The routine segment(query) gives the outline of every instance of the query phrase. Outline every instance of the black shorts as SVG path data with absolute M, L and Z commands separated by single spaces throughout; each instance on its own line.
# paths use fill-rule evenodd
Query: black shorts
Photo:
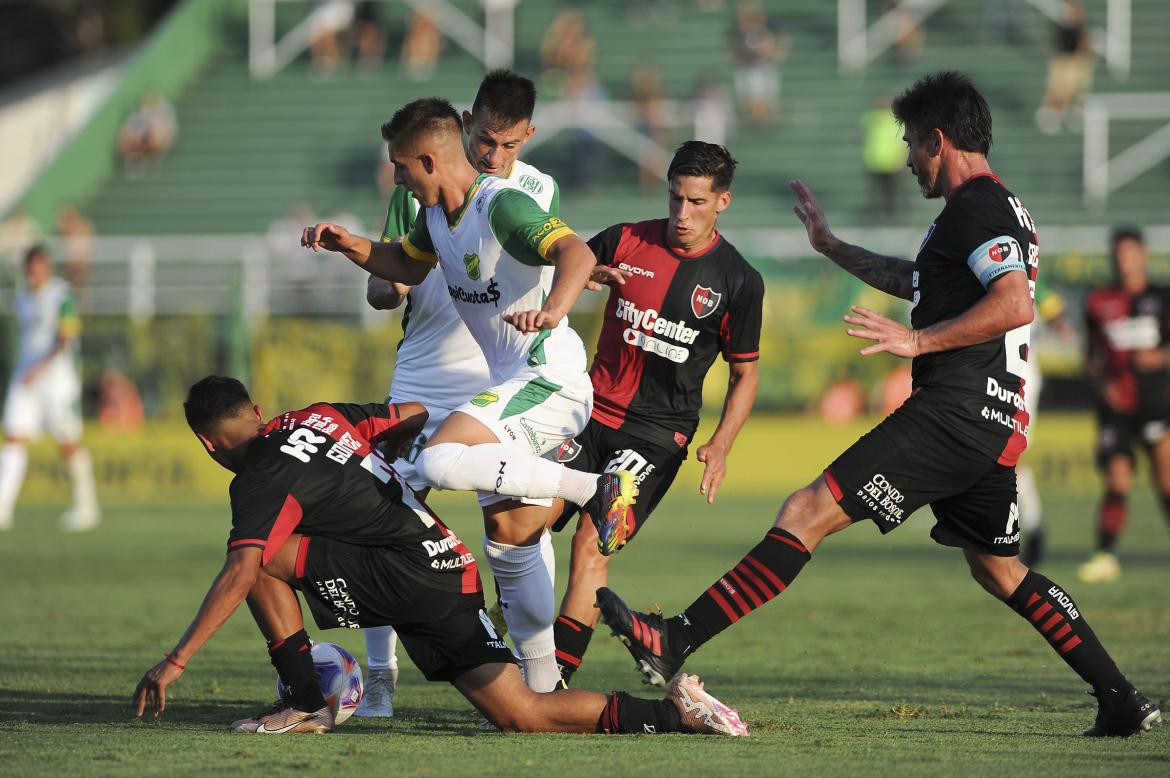
M 567 441 L 552 452 L 556 460 L 577 471 L 602 473 L 625 469 L 633 474 L 639 486 L 639 495 L 633 508 L 634 524 L 628 535 L 629 540 L 640 530 L 671 485 L 687 455 L 687 446 L 663 446 L 609 427 L 591 419 L 584 430 L 573 439 Z M 579 510 L 579 506 L 566 502 L 565 509 L 553 526 L 554 531 L 561 531 Z
M 884 534 L 896 529 L 921 506 L 929 504 L 937 520 L 930 536 L 938 543 L 1006 557 L 1019 554 L 1019 529 L 1014 467 L 1003 466 L 963 441 L 961 432 L 943 406 L 946 397 L 923 392 L 908 399 L 902 406 L 839 456 L 824 472 L 825 480 L 839 505 L 855 521 L 871 518 Z
M 1099 468 L 1105 469 L 1114 457 L 1121 456 L 1134 460 L 1134 442 L 1141 445 L 1147 452 L 1164 438 L 1170 428 L 1170 405 L 1145 403 L 1134 414 L 1123 414 L 1100 404 L 1097 409 L 1098 437 L 1096 451 L 1096 460 Z
M 296 564 L 297 587 L 302 593 L 319 629 L 394 626 L 410 658 L 430 681 L 451 681 L 473 668 L 489 663 L 516 662 L 514 655 L 495 630 L 485 610 L 482 592 L 462 593 L 432 588 L 425 583 L 425 571 L 414 570 L 393 548 L 353 545 L 327 538 L 302 537 Z

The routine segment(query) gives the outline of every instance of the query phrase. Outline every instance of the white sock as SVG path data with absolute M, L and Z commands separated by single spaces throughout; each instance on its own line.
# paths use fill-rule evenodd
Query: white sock
M 598 474 L 574 470 L 570 468 L 562 466 L 561 478 L 556 495 L 578 506 L 583 506 L 596 494 Z
M 523 667 L 525 679 L 529 687 L 538 692 L 552 691 L 560 682 L 560 674 L 555 659 L 555 645 L 552 624 L 555 613 L 553 585 L 555 578 L 555 561 L 551 551 L 551 542 L 546 532 L 538 545 L 516 546 L 499 543 L 484 537 L 484 550 L 498 587 L 500 600 L 507 625 Z
M 563 471 L 567 470 L 563 465 L 520 451 L 515 447 L 502 444 L 482 444 L 470 446 L 459 443 L 442 443 L 423 449 L 415 463 L 416 472 L 428 482 L 440 489 L 476 491 L 504 495 L 512 497 L 537 499 L 561 496 L 560 489 Z
M 28 459 L 27 450 L 23 444 L 7 443 L 0 450 L 0 523 L 6 523 L 11 520 L 15 503 L 25 477 Z
M 71 483 L 74 509 L 79 512 L 96 514 L 99 510 L 98 505 L 92 461 L 88 451 L 83 448 L 78 448 L 66 462 L 66 467 Z
M 1017 502 L 1019 514 L 1020 529 L 1025 533 L 1030 533 L 1041 527 L 1042 521 L 1042 505 L 1034 474 L 1031 468 L 1025 465 L 1019 465 L 1016 472 L 1017 480 Z
M 396 653 L 397 635 L 394 629 L 389 626 L 367 628 L 363 629 L 367 654 L 367 667 L 371 670 L 396 670 L 398 665 Z

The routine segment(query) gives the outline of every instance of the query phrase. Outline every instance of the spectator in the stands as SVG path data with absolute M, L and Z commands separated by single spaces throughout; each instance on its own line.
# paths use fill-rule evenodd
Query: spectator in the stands
M 1053 48 L 1049 59 L 1047 83 L 1042 103 L 1035 115 L 1036 126 L 1046 134 L 1053 135 L 1060 131 L 1062 124 L 1068 124 L 1079 119 L 1079 110 L 1085 94 L 1091 86 L 1095 55 L 1089 39 L 1085 9 L 1079 0 L 1064 0 L 1061 19 L 1054 29 Z
M 728 89 L 720 80 L 708 77 L 700 80 L 696 87 L 692 105 L 693 115 L 693 138 L 704 142 L 726 146 L 735 129 L 735 115 L 732 99 Z
M 400 53 L 400 64 L 403 74 L 411 81 L 423 81 L 429 79 L 433 74 L 437 64 L 443 41 L 441 32 L 431 10 L 420 8 L 413 11 Z
M 910 65 L 917 60 L 925 44 L 925 31 L 921 19 L 913 8 L 908 8 L 905 0 L 888 0 L 885 6 L 887 13 L 892 14 L 895 36 L 892 47 L 892 51 L 895 61 L 901 65 Z
M 867 215 L 872 223 L 890 224 L 902 216 L 902 187 L 905 176 L 906 147 L 902 139 L 903 129 L 891 111 L 890 102 L 887 98 L 880 98 L 862 116 L 861 122 L 863 135 L 862 151 L 864 167 L 869 184 Z
M 544 34 L 540 46 L 542 78 L 557 96 L 570 92 L 570 82 L 575 82 L 574 86 L 579 92 L 586 73 L 592 74 L 595 54 L 595 42 L 588 30 L 584 17 L 580 11 L 573 9 L 564 9 L 556 16 Z
M 164 155 L 173 145 L 178 129 L 177 119 L 174 107 L 162 95 L 152 94 L 143 99 L 138 109 L 126 119 L 118 135 L 118 148 L 124 164 L 128 169 L 138 170 Z
M 66 203 L 59 208 L 56 219 L 56 230 L 62 241 L 65 257 L 65 277 L 73 287 L 74 294 L 81 306 L 85 307 L 87 289 L 92 261 L 94 226 L 72 203 Z
M 654 144 L 641 144 L 638 154 L 639 160 L 639 179 L 642 189 L 649 191 L 662 189 L 662 173 L 668 160 L 664 158 L 663 149 L 669 143 L 667 123 L 667 105 L 662 92 L 661 74 L 656 64 L 645 62 L 634 68 L 630 75 L 630 89 L 637 129 Z
M 358 67 L 364 70 L 374 70 L 380 68 L 384 58 L 386 46 L 386 31 L 379 11 L 386 4 L 377 0 L 361 0 L 356 4 L 354 25 L 352 33 L 357 52 Z
M 730 37 L 731 54 L 735 63 L 735 88 L 740 110 L 755 127 L 769 125 L 780 117 L 781 65 L 788 55 L 788 36 L 771 27 L 763 4 L 757 0 L 741 0 L 736 9 L 736 21 Z

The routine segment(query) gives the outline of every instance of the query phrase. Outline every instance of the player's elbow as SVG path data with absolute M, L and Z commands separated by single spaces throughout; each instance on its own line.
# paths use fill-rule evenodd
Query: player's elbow
M 1012 320 L 1011 329 L 1031 324 L 1035 317 L 1035 311 L 1033 303 L 1030 299 L 1023 299 L 1015 298 L 1009 312 L 1009 316 Z

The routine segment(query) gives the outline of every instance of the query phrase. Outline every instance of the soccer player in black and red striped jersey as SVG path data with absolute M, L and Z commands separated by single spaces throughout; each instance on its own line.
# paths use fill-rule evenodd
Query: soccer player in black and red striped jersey
M 1144 448 L 1150 457 L 1152 475 L 1166 519 L 1170 519 L 1170 365 L 1170 288 L 1151 282 L 1147 272 L 1148 258 L 1141 231 L 1129 226 L 1114 230 L 1111 254 L 1115 281 L 1092 291 L 1085 300 L 1087 368 L 1095 389 L 1098 432 L 1096 459 L 1105 481 L 1105 492 L 1098 514 L 1096 554 L 1078 568 L 1078 577 L 1087 583 L 1115 582 L 1122 574 L 1115 546 L 1128 518 L 1127 500 L 1134 478 L 1134 443 Z
M 241 382 L 213 375 L 192 386 L 184 407 L 188 423 L 214 460 L 236 474 L 230 486 L 232 521 L 226 561 L 189 628 L 169 654 L 143 676 L 133 695 L 139 716 L 149 704 L 156 718 L 165 707 L 165 688 L 180 677 L 187 663 L 245 599 L 269 646 L 270 659 L 290 692 L 267 712 L 233 723 L 234 732 L 266 734 L 324 732 L 333 729 L 334 719 L 317 680 L 295 590 L 301 591 L 319 628 L 393 626 L 412 659 L 429 681 L 448 681 L 502 731 L 639 733 L 688 732 L 745 736 L 748 731 L 735 712 L 707 693 L 696 676 L 680 675 L 663 700 L 639 700 L 619 691 L 606 695 L 573 689 L 537 694 L 526 686 L 513 655 L 495 630 L 485 610 L 475 558 L 375 449 L 382 443 L 391 457 L 419 433 L 427 418 L 421 403 L 372 404 L 317 403 L 266 422 Z
M 639 531 L 673 482 L 698 426 L 704 379 L 718 355 L 729 363 L 729 380 L 722 416 L 710 439 L 697 449 L 697 458 L 706 465 L 700 489 L 712 503 L 726 471 L 726 458 L 755 401 L 759 381 L 758 364 L 763 292 L 763 278 L 717 230 L 717 218 L 731 204 L 731 186 L 736 163 L 724 146 L 690 140 L 679 147 L 668 169 L 668 218 L 614 225 L 587 241 L 601 265 L 625 279 L 612 285 L 591 373 L 595 402 L 587 428 L 557 449 L 558 461 L 587 472 L 629 471 L 636 478 L 641 496 L 630 511 L 607 519 L 582 512 L 573 538 L 570 579 L 554 629 L 557 660 L 565 681 L 579 668 L 598 618 L 594 593 L 607 583 L 608 558 Z M 553 528 L 562 529 L 580 508 L 568 502 Z
M 860 354 L 886 353 L 913 359 L 913 394 L 902 406 L 830 464 L 816 480 L 787 498 L 772 528 L 748 554 L 679 615 L 671 618 L 633 612 L 608 588 L 597 591 L 603 619 L 625 641 L 648 680 L 660 683 L 675 673 L 689 655 L 715 635 L 786 590 L 826 537 L 868 518 L 887 534 L 928 503 L 937 519 L 931 535 L 939 544 L 961 548 L 975 581 L 1030 622 L 1096 694 L 1099 712 L 1085 736 L 1130 736 L 1162 720 L 1158 708 L 1128 682 L 1087 623 L 1084 614 L 1063 588 L 1021 564 L 1014 464 L 1026 445 L 1028 418 L 1024 409 L 1022 377 L 1028 356 L 1028 327 L 1033 318 L 1032 291 L 1040 259 L 1034 223 L 1022 203 L 994 176 L 986 158 L 991 144 L 991 114 L 987 103 L 968 78 L 950 71 L 923 77 L 893 103 L 893 112 L 904 130 L 909 166 L 926 198 L 942 197 L 946 204 L 924 238 L 915 261 L 878 255 L 840 240 L 831 232 L 820 206 L 803 182 L 792 182 L 799 202 L 795 209 L 814 248 L 874 288 L 912 302 L 911 328 L 857 305 L 845 319 L 850 335 L 871 341 Z

